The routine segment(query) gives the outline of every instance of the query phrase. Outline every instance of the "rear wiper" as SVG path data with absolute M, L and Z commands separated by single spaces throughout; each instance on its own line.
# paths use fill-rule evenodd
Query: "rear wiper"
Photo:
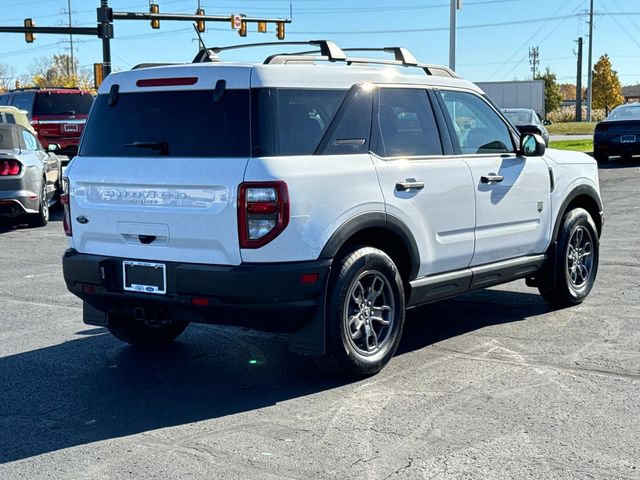
M 155 142 L 142 142 L 138 141 L 140 142 L 135 142 L 123 145 L 126 147 L 144 148 L 159 151 L 161 155 L 165 155 L 165 156 L 169 154 L 169 147 L 168 143 L 163 141 Z

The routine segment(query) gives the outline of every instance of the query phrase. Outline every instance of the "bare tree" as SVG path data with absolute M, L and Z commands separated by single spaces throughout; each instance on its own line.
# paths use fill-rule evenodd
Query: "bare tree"
M 0 64 L 0 92 L 6 91 L 11 89 L 14 85 L 15 79 L 15 70 L 11 66 L 1 63 Z

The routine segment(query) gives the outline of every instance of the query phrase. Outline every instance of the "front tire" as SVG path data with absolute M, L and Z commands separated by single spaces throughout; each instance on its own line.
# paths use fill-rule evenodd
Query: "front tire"
M 558 307 L 567 307 L 582 303 L 593 287 L 597 274 L 599 258 L 599 237 L 594 221 L 588 212 L 581 208 L 576 208 L 565 214 L 557 242 L 557 257 L 553 273 L 542 281 L 538 288 L 543 298 L 552 305 Z
M 336 271 L 330 280 L 326 318 L 326 356 L 315 359 L 321 368 L 337 373 L 354 377 L 365 377 L 378 373 L 392 358 L 400 342 L 405 316 L 405 299 L 402 281 L 398 269 L 390 257 L 382 251 L 371 247 L 364 247 L 349 253 L 336 263 Z
M 153 325 L 148 325 L 141 321 L 136 320 L 131 316 L 122 316 L 110 315 L 108 329 L 112 335 L 122 341 L 133 345 L 147 347 L 153 347 L 162 346 L 168 344 L 184 332 L 188 325 L 188 322 L 172 322 L 167 324 Z

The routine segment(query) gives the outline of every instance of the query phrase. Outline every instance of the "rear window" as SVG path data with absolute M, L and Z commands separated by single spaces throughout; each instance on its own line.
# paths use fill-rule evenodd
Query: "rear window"
M 93 102 L 93 96 L 87 93 L 68 93 L 40 92 L 36 97 L 33 111 L 33 115 L 87 115 Z
M 607 118 L 607 120 L 640 120 L 640 106 L 623 106 L 615 109 L 611 112 Z
M 220 101 L 215 102 L 213 90 L 178 91 L 133 93 L 121 93 L 114 107 L 108 105 L 108 94 L 98 95 L 86 126 L 80 148 L 80 155 L 101 157 L 108 156 L 125 157 L 146 156 L 197 157 L 250 157 L 250 90 L 227 90 Z
M 256 90 L 254 94 L 254 156 L 276 156 L 313 155 L 347 94 L 347 90 L 276 89 L 269 88 Z

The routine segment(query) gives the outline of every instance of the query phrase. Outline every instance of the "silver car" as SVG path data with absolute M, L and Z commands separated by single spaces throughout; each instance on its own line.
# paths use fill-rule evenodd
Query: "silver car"
M 522 134 L 531 133 L 536 133 L 542 136 L 547 147 L 549 144 L 550 136 L 545 126 L 551 124 L 551 122 L 546 120 L 541 121 L 539 116 L 534 110 L 525 108 L 503 108 L 502 111 L 505 115 L 517 128 Z
M 56 200 L 61 180 L 61 161 L 52 151 L 45 150 L 36 137 L 28 130 L 21 125 L 13 124 L 0 124 L 0 220 L 15 222 L 23 219 L 27 221 L 30 226 L 43 226 L 47 224 L 49 219 L 49 206 Z M 56 149 L 54 144 L 49 150 Z

